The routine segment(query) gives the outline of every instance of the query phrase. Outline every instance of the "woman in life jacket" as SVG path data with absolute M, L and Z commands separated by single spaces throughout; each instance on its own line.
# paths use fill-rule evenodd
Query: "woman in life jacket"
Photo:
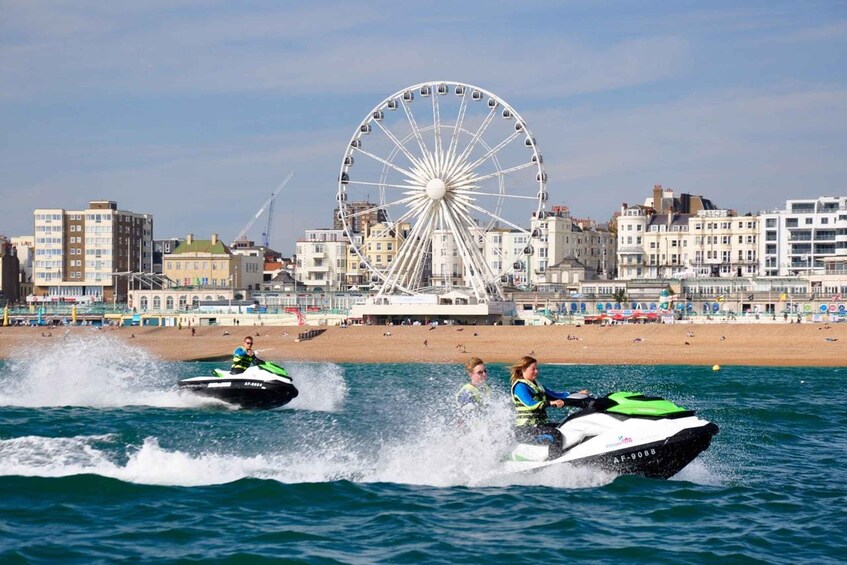
M 511 367 L 511 395 L 516 411 L 515 431 L 517 440 L 523 443 L 536 443 L 550 445 L 550 459 L 555 458 L 562 454 L 563 437 L 555 424 L 549 423 L 547 416 L 547 407 L 564 408 L 564 399 L 571 393 L 554 391 L 545 387 L 537 381 L 538 371 L 537 360 L 530 356 L 524 356 Z M 586 394 L 589 391 L 579 391 Z

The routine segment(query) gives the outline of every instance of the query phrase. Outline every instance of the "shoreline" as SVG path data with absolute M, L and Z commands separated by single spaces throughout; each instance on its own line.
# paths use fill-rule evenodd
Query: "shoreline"
M 354 326 L 346 328 L 297 326 L 203 326 L 192 328 L 154 327 L 117 327 L 98 330 L 91 327 L 0 327 L 0 361 L 32 356 L 32 345 L 47 348 L 62 346 L 63 338 L 105 335 L 141 349 L 164 361 L 228 361 L 233 351 L 247 334 L 253 335 L 259 357 L 283 363 L 290 361 L 351 363 L 463 363 L 474 355 L 489 363 L 512 363 L 524 355 L 533 355 L 542 364 L 565 363 L 599 365 L 707 365 L 798 366 L 838 367 L 847 364 L 847 324 L 776 323 L 762 324 L 715 323 L 711 324 L 676 324 L 514 326 Z M 310 340 L 297 341 L 298 334 L 315 329 L 326 331 Z

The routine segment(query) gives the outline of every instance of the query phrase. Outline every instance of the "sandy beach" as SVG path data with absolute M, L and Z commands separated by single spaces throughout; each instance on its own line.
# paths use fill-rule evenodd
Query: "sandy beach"
M 847 364 L 847 324 L 801 324 L 781 323 L 759 324 L 718 323 L 702 324 L 522 327 L 518 326 L 384 326 L 330 327 L 313 339 L 298 341 L 298 334 L 309 330 L 324 328 L 247 326 L 235 327 L 209 326 L 196 328 L 193 336 L 190 328 L 130 327 L 96 329 L 88 327 L 27 328 L 9 327 L 0 328 L 0 359 L 13 359 L 19 353 L 31 357 L 33 344 L 43 348 L 58 347 L 67 337 L 101 334 L 147 351 L 164 360 L 226 360 L 249 332 L 255 338 L 256 348 L 262 358 L 282 362 L 287 360 L 365 363 L 413 362 L 430 363 L 463 363 L 471 356 L 477 356 L 488 362 L 510 363 L 527 354 L 532 354 L 542 363 L 801 366 L 839 366 Z

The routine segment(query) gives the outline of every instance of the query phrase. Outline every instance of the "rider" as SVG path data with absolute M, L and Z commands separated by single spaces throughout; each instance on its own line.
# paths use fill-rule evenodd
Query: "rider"
M 244 347 L 240 346 L 236 348 L 233 354 L 232 365 L 230 373 L 235 374 L 243 373 L 248 368 L 261 362 L 261 361 L 255 354 L 252 348 L 253 344 L 253 339 L 250 335 L 244 338 Z
M 518 441 L 533 443 L 542 443 L 551 445 L 551 458 L 557 457 L 562 454 L 564 438 L 556 425 L 548 422 L 546 410 L 547 406 L 564 407 L 564 399 L 570 394 L 566 392 L 558 392 L 547 388 L 537 382 L 538 368 L 536 359 L 530 356 L 524 356 L 515 364 L 511 368 L 511 387 L 512 399 L 517 412 L 515 426 Z M 588 394 L 584 389 L 581 393 Z
M 479 357 L 473 357 L 464 365 L 470 381 L 462 386 L 456 393 L 456 402 L 460 410 L 464 412 L 477 410 L 483 407 L 487 404 L 490 393 L 490 389 L 487 383 L 488 373 L 484 363 Z

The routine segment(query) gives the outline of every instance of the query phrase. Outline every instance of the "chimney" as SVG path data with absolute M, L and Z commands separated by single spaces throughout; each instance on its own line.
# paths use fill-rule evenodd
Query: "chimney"
M 658 184 L 653 186 L 653 207 L 657 212 L 661 212 L 663 209 L 662 201 L 663 195 L 662 185 Z
M 218 241 L 218 234 L 212 234 L 211 237 L 211 245 L 215 245 Z
M 186 245 L 187 243 L 189 245 L 193 243 L 193 234 L 187 234 L 186 239 Z

